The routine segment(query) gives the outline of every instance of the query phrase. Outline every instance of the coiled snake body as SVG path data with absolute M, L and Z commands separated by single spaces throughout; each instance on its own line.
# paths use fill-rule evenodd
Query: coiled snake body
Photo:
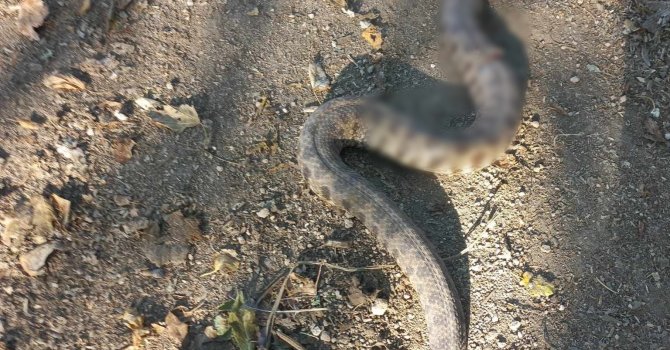
M 522 94 L 511 70 L 503 61 L 501 51 L 486 38 L 477 21 L 477 15 L 487 4 L 482 0 L 443 0 L 442 23 L 445 43 L 453 64 L 462 77 L 477 110 L 477 116 L 472 125 L 455 135 L 435 135 L 422 131 L 384 105 L 369 98 L 338 98 L 326 102 L 307 119 L 300 136 L 299 155 L 300 168 L 311 189 L 327 201 L 350 212 L 375 234 L 381 245 L 391 253 L 416 290 L 425 315 L 430 349 L 461 349 L 467 346 L 466 331 L 459 299 L 450 277 L 441 260 L 417 226 L 392 202 L 344 163 L 340 154 L 345 146 L 363 146 L 381 153 L 405 165 L 433 172 L 447 174 L 476 170 L 489 164 L 506 149 L 513 138 L 520 122 Z

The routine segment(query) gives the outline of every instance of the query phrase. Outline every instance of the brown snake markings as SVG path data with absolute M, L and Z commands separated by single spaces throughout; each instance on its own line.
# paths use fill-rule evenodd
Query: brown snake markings
M 339 98 L 328 101 L 312 114 L 305 123 L 300 137 L 299 160 L 302 173 L 313 191 L 332 204 L 345 209 L 354 215 L 377 236 L 378 241 L 391 253 L 416 290 L 425 315 L 430 348 L 434 350 L 461 349 L 467 346 L 466 329 L 458 296 L 447 270 L 421 230 L 391 201 L 343 162 L 340 153 L 345 146 L 364 146 L 408 166 L 441 174 L 463 173 L 485 167 L 507 148 L 514 136 L 520 122 L 522 94 L 510 68 L 502 60 L 502 52 L 489 41 L 479 27 L 476 15 L 488 4 L 483 0 L 443 0 L 442 21 L 445 43 L 456 69 L 460 72 L 477 110 L 477 116 L 473 124 L 458 135 L 433 135 L 422 132 L 384 105 L 368 98 Z

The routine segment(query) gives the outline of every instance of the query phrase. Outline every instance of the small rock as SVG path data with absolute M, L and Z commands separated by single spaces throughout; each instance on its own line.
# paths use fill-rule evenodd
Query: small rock
M 310 327 L 310 330 L 311 334 L 317 337 L 322 333 L 322 331 L 321 327 L 318 326 L 320 325 L 314 324 Z
M 331 337 L 327 331 L 323 331 L 322 333 L 321 331 L 320 339 L 325 342 L 331 342 Z
M 221 172 L 225 169 L 221 166 L 216 166 L 216 170 L 219 172 Z
M 576 76 L 574 76 L 570 78 L 570 82 L 572 83 L 576 83 L 575 84 L 579 82 L 580 80 L 580 78 Z
M 258 7 L 254 7 L 254 8 L 247 12 L 246 14 L 249 16 L 258 16 L 260 12 Z
M 602 71 L 595 65 L 591 64 L 587 64 L 586 67 L 589 72 L 595 73 L 599 73 Z
M 530 124 L 533 128 L 539 128 L 540 124 L 538 121 L 531 121 Z
M 346 229 L 354 227 L 354 223 L 353 220 L 352 220 L 348 218 L 347 217 L 344 221 L 344 225 Z
M 388 302 L 385 300 L 377 298 L 373 303 L 371 307 L 371 313 L 376 316 L 380 316 L 385 314 L 388 308 Z
M 516 333 L 519 329 L 521 326 L 521 322 L 517 320 L 513 320 L 509 325 L 510 330 L 514 333 Z
M 309 13 L 307 16 L 309 17 L 307 18 L 314 19 L 315 15 L 313 13 Z
M 263 218 L 267 218 L 270 214 L 270 210 L 266 208 L 262 208 L 264 209 L 259 210 L 256 214 L 258 217 Z

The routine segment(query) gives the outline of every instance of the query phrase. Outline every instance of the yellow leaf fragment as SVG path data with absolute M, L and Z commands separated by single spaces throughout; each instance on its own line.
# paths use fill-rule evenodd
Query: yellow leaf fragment
M 547 281 L 541 276 L 535 276 L 530 272 L 527 271 L 522 274 L 520 284 L 525 287 L 528 293 L 533 297 L 548 297 L 552 296 L 555 292 L 555 286 Z
M 374 49 L 380 49 L 383 43 L 382 32 L 375 26 L 370 26 L 364 30 L 361 35 Z
M 240 265 L 240 261 L 237 257 L 237 252 L 233 250 L 225 249 L 222 252 L 215 255 L 213 261 L 213 269 L 210 271 L 201 275 L 200 277 L 205 277 L 216 273 L 224 269 L 227 271 L 232 272 L 236 271 Z

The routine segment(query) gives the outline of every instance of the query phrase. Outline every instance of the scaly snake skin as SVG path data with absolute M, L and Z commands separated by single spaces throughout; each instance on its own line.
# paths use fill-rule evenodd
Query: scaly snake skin
M 398 265 L 407 276 L 418 294 L 426 319 L 429 344 L 432 350 L 461 349 L 467 347 L 466 332 L 459 298 L 444 264 L 418 227 L 390 200 L 361 176 L 346 165 L 341 158 L 342 148 L 352 146 L 364 146 L 410 167 L 443 174 L 464 173 L 487 166 L 509 146 L 520 123 L 522 94 L 512 71 L 502 60 L 502 51 L 488 40 L 480 28 L 477 16 L 487 4 L 484 0 L 443 0 L 442 25 L 446 48 L 476 107 L 477 115 L 472 125 L 455 135 L 435 135 L 424 131 L 383 104 L 368 98 L 338 98 L 326 102 L 307 119 L 300 136 L 299 161 L 302 173 L 315 193 L 332 204 L 350 212 L 375 234 L 379 242 L 396 260 Z

